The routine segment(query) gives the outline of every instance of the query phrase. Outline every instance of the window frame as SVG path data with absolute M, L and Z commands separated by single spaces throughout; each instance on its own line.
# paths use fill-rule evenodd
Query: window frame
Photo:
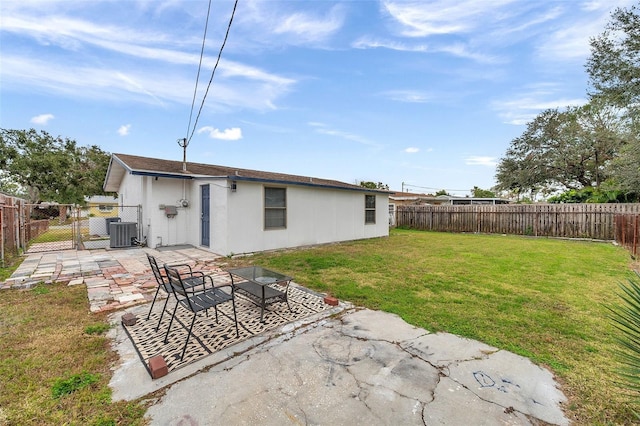
M 365 206 L 364 213 L 364 219 L 365 225 L 376 224 L 376 198 L 377 198 L 375 194 L 365 194 L 365 198 L 364 205 Z M 373 207 L 370 206 L 369 200 L 373 200 Z
M 263 224 L 264 230 L 270 230 L 287 229 L 287 187 L 271 186 L 264 186 L 263 193 Z M 283 191 L 284 195 L 284 206 L 268 206 L 267 199 L 267 194 L 269 190 L 274 190 Z M 274 225 L 269 225 L 269 219 L 273 220 L 273 218 L 268 218 L 269 212 L 277 212 L 282 212 L 283 219 L 282 217 L 283 224 Z

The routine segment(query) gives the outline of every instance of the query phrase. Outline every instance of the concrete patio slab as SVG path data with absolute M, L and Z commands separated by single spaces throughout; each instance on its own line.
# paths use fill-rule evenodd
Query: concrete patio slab
M 545 424 L 566 425 L 570 423 L 561 411 L 565 400 L 549 372 L 533 365 L 527 359 L 494 349 L 491 357 L 454 360 L 447 366 L 437 366 L 405 349 L 412 347 L 411 341 L 430 336 L 428 332 L 406 324 L 395 315 L 343 306 L 341 314 L 321 318 L 290 333 L 269 336 L 262 344 L 235 349 L 237 355 L 222 360 L 217 358 L 187 379 L 181 378 L 165 388 L 165 392 L 149 409 L 147 415 L 152 425 L 170 425 L 193 424 L 203 425 L 224 424 L 246 425 L 319 424 L 343 425 L 362 424 L 530 425 Z M 469 341 L 449 334 L 438 334 L 436 341 L 457 346 Z M 495 378 L 507 391 L 478 382 L 478 371 Z M 114 395 L 122 396 L 123 381 L 115 385 Z M 153 380 L 140 374 L 135 379 L 147 384 Z

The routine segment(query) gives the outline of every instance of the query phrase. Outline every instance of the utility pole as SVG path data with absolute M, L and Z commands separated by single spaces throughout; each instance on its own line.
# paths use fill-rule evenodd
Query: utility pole
M 186 138 L 182 138 L 184 139 L 178 139 L 177 143 L 183 148 L 183 172 L 185 172 L 187 171 L 186 162 L 186 151 L 188 144 L 188 142 Z

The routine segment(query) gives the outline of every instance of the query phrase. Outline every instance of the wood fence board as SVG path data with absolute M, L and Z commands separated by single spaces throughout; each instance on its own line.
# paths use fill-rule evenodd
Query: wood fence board
M 432 206 L 428 205 L 412 206 L 398 206 L 396 212 L 396 226 L 425 230 L 448 232 L 494 233 L 504 234 L 542 236 L 566 238 L 579 238 L 603 240 L 615 240 L 616 236 L 614 216 L 618 214 L 640 214 L 640 203 L 626 204 L 538 204 L 496 205 Z

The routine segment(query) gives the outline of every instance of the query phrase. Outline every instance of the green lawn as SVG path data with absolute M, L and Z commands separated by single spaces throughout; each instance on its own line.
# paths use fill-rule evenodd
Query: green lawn
M 553 371 L 570 401 L 566 413 L 575 425 L 632 424 L 634 419 L 628 399 L 616 385 L 614 329 L 604 305 L 618 303 L 618 284 L 632 276 L 629 254 L 623 249 L 609 244 L 531 238 L 393 230 L 389 237 L 304 249 L 262 254 L 227 261 L 229 265 L 254 263 L 293 275 L 297 283 L 370 308 L 396 313 L 408 322 L 431 331 L 445 331 L 469 337 L 525 356 Z M 144 401 L 111 403 L 108 384 L 116 354 L 110 351 L 108 340 L 102 333 L 107 325 L 105 315 L 89 314 L 86 288 L 60 285 L 42 286 L 29 291 L 3 290 L 0 302 L 0 424 L 75 424 L 106 425 L 143 423 Z
M 359 241 L 314 248 L 256 255 L 231 261 L 235 264 L 255 263 L 292 275 L 297 283 L 366 307 L 399 314 L 407 322 L 431 331 L 444 331 L 468 337 L 530 358 L 533 362 L 550 368 L 556 375 L 570 401 L 567 416 L 578 424 L 631 424 L 633 417 L 628 399 L 616 385 L 615 333 L 605 305 L 618 303 L 619 285 L 632 276 L 630 255 L 623 249 L 607 243 L 601 243 L 492 235 L 452 234 L 402 230 L 393 230 L 388 238 Z
M 30 290 L 2 290 L 0 301 L 0 425 L 14 426 L 33 425 L 88 425 L 93 426 L 144 425 L 145 404 L 140 401 L 112 403 L 109 383 L 112 373 L 111 367 L 117 362 L 117 354 L 110 349 L 110 340 L 104 334 L 109 328 L 105 314 L 90 314 L 86 289 L 82 286 L 69 287 L 62 284 L 47 285 L 41 284 Z

